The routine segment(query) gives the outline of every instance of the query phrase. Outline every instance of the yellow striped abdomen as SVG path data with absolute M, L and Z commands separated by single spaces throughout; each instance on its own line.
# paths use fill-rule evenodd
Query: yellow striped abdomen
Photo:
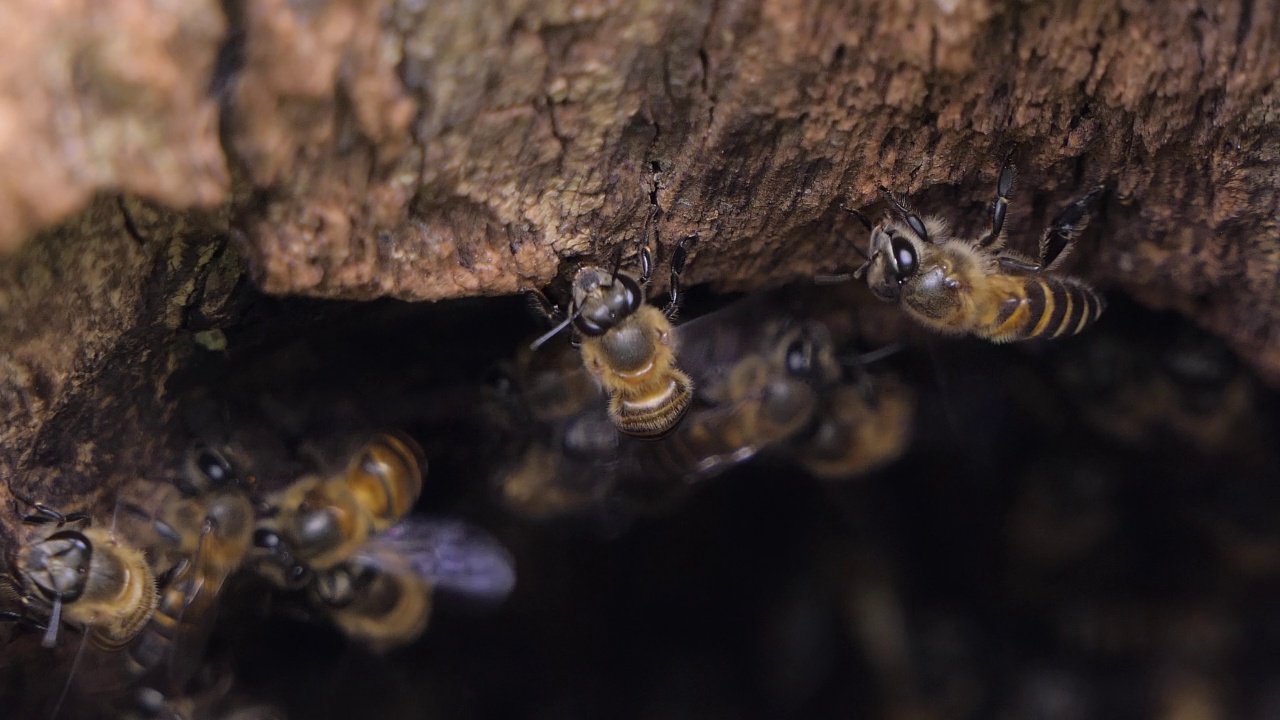
M 975 334 L 996 342 L 1009 342 L 1040 338 L 1049 339 L 1076 335 L 1096 321 L 1106 307 L 1105 299 L 1096 290 L 1075 279 L 1050 275 L 1017 277 L 1019 294 L 1002 299 L 997 306 L 990 324 L 985 323 L 974 329 Z

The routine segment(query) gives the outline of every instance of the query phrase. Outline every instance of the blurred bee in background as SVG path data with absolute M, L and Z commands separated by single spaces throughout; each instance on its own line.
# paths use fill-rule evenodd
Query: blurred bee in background
M 24 523 L 36 530 L 16 547 L 11 562 L 14 584 L 11 588 L 25 610 L 20 615 L 48 618 L 42 645 L 54 648 L 60 625 L 65 622 L 81 630 L 95 647 L 111 651 L 124 647 L 140 633 L 155 611 L 157 604 L 156 579 L 143 553 L 119 538 L 110 530 L 87 526 L 91 519 L 84 513 L 64 515 L 42 505 L 33 504 L 34 513 L 23 517 Z M 81 525 L 82 529 L 72 529 L 70 525 Z
M 726 317 L 690 323 L 703 342 L 692 341 L 689 350 L 700 351 L 694 364 L 704 375 L 698 378 L 700 403 L 672 435 L 657 442 L 631 446 L 638 470 L 637 476 L 647 483 L 674 483 L 678 486 L 714 476 L 804 432 L 812 424 L 820 406 L 819 391 L 836 380 L 840 372 L 833 339 L 825 324 L 784 314 L 752 314 L 759 327 L 739 332 L 755 342 L 734 348 L 744 353 L 728 364 L 709 362 L 709 356 L 724 355 L 723 333 L 702 326 L 732 318 L 743 319 L 742 308 L 761 308 L 752 300 L 724 311 Z
M 1170 334 L 1153 327 L 1150 337 L 1137 338 L 1115 332 L 1098 335 L 1078 347 L 1070 348 L 1056 368 L 1057 381 L 1088 424 L 1124 446 L 1157 447 L 1172 443 L 1209 456 L 1240 461 L 1260 456 L 1253 448 L 1269 446 L 1266 439 L 1272 436 L 1271 421 L 1260 408 L 1258 386 L 1224 344 L 1206 333 L 1183 325 Z
M 474 525 L 457 520 L 433 519 L 410 515 L 385 532 L 372 537 L 343 562 L 317 573 L 309 589 L 312 599 L 347 637 L 379 653 L 415 641 L 428 625 L 435 592 L 450 593 L 487 604 L 496 604 L 506 598 L 515 587 L 514 559 L 495 538 Z
M 1080 333 L 1100 316 L 1107 304 L 1102 296 L 1083 281 L 1056 273 L 1091 219 L 1090 208 L 1102 190 L 1095 190 L 1058 213 L 1040 240 L 1037 262 L 1005 250 L 1004 220 L 1014 181 L 1013 170 L 1006 164 L 999 173 L 997 197 L 992 205 L 989 229 L 973 241 L 953 238 L 944 220 L 935 216 L 923 219 L 882 188 L 898 217 L 888 216 L 874 227 L 862 214 L 852 211 L 870 231 L 870 250 L 865 263 L 850 275 L 826 277 L 864 279 L 876 298 L 898 304 L 908 315 L 925 326 L 946 334 L 970 334 L 999 343 L 1040 338 L 1057 338 Z
M 806 471 L 819 479 L 832 480 L 854 477 L 881 468 L 902 456 L 911 440 L 915 415 L 915 400 L 913 390 L 892 376 L 881 374 L 873 380 L 842 384 L 825 391 L 816 424 L 793 444 L 793 456 Z
M 180 691 L 199 669 L 216 616 L 216 609 L 224 583 L 243 561 L 249 549 L 255 520 L 254 508 L 229 464 L 218 452 L 197 445 L 188 452 L 181 478 L 169 483 L 135 479 L 120 490 L 114 515 L 117 533 L 141 552 L 155 578 L 156 596 L 153 612 L 131 640 L 101 657 L 91 657 L 76 679 L 82 689 L 97 694 L 118 690 L 146 679 L 173 692 Z
M 646 302 L 645 288 L 651 279 L 654 261 L 646 245 L 640 249 L 640 277 L 589 264 L 578 269 L 572 282 L 571 301 L 566 310 L 553 305 L 541 292 L 533 295 L 555 327 L 533 343 L 534 350 L 571 323 L 579 340 L 582 362 L 607 393 L 609 417 L 623 433 L 642 438 L 658 438 L 670 432 L 683 418 L 693 399 L 693 381 L 677 365 L 677 339 L 671 322 L 678 310 L 680 299 L 680 278 L 693 237 L 679 242 L 672 256 L 670 271 L 670 299 L 662 310 Z
M 863 549 L 856 551 L 843 575 L 846 579 L 845 612 L 847 628 L 874 675 L 883 705 L 877 715 L 892 718 L 951 718 L 972 717 L 985 700 L 989 669 L 985 663 L 980 629 L 973 624 L 972 619 L 953 609 L 927 606 L 912 598 L 887 548 Z
M 371 537 L 389 528 L 407 514 L 421 494 L 426 463 L 422 450 L 414 440 L 399 433 L 379 433 L 362 444 L 349 458 L 343 472 L 325 476 L 311 473 L 266 499 L 267 517 L 260 519 L 253 541 L 259 551 L 257 561 L 265 575 L 283 582 L 297 578 L 300 565 L 315 571 L 328 569 L 344 561 Z M 275 576 L 272 565 L 281 573 Z
M 540 518 L 602 508 L 609 511 L 651 509 L 679 495 L 689 482 L 710 477 L 806 430 L 819 404 L 817 389 L 839 377 L 833 339 L 825 324 L 795 315 L 775 296 L 752 296 L 681 325 L 674 330 L 698 392 L 686 419 L 663 438 L 639 442 L 619 433 L 601 407 L 599 386 L 582 385 L 584 371 L 556 358 L 574 353 L 568 342 L 542 350 L 547 359 L 535 371 L 523 355 L 516 360 L 503 413 L 522 414 L 537 427 L 526 430 L 516 463 L 499 474 L 497 484 L 505 505 L 523 515 Z
M 130 698 L 129 707 L 115 710 L 123 720 L 196 720 L 210 718 L 221 720 L 283 720 L 285 716 L 280 710 L 269 705 L 253 702 L 247 698 L 235 695 L 232 691 L 232 676 L 224 676 L 214 685 L 197 693 L 178 695 L 166 695 L 152 688 L 142 688 Z

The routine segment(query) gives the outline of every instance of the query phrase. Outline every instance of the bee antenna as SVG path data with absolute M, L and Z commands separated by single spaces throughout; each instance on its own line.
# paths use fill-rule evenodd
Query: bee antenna
M 892 343 L 876 350 L 854 356 L 853 360 L 858 363 L 864 365 L 868 365 L 892 356 L 903 350 L 906 347 L 901 343 Z
M 56 720 L 62 707 L 65 702 L 69 692 L 77 670 L 83 656 L 86 637 L 82 635 L 75 655 L 65 683 L 51 714 L 51 720 Z
M 536 351 L 543 345 L 568 326 L 581 315 L 582 310 L 579 306 L 574 313 L 568 315 L 557 325 L 531 343 L 530 348 L 532 351 Z
M 611 286 L 618 276 L 620 271 L 623 257 L 622 247 L 618 246 L 615 250 L 611 269 L 609 286 Z
M 873 228 L 872 224 L 865 214 L 857 210 L 841 204 L 840 209 L 858 219 L 869 233 Z
M 41 642 L 42 647 L 47 648 L 53 648 L 56 644 L 57 632 L 60 624 L 63 604 L 61 593 L 55 595 L 51 618 Z

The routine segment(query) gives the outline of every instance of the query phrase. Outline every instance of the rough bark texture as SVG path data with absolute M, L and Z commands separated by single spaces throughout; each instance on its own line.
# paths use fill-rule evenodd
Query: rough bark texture
M 1108 189 L 1073 268 L 1111 293 L 1182 313 L 1221 336 L 1273 385 L 1280 385 L 1280 12 L 1277 2 L 905 0 L 519 1 L 431 0 L 7 0 L 0 13 L 0 289 L 0 491 L 102 516 L 125 476 L 172 474 L 186 434 L 175 407 L 173 375 L 205 360 L 230 332 L 280 334 L 295 316 L 247 330 L 234 291 L 252 280 L 268 293 L 365 300 L 387 296 L 418 301 L 503 293 L 545 285 L 578 262 L 656 239 L 663 260 L 677 237 L 699 234 L 686 279 L 726 289 L 762 288 L 853 267 L 866 232 L 839 207 L 875 208 L 882 184 L 969 232 L 982 227 L 1001 161 L 1011 157 L 1020 179 L 1007 224 L 1014 248 L 1028 251 L 1055 210 L 1100 183 Z M 287 380 L 295 400 L 325 398 L 329 417 L 348 419 L 373 406 L 382 422 L 419 422 L 422 437 L 435 437 L 473 397 L 447 397 L 434 417 L 420 417 L 438 364 L 469 371 L 488 356 L 434 337 L 505 339 L 490 320 L 452 307 L 430 308 L 366 345 L 362 316 L 345 326 L 310 328 L 329 342 L 314 353 L 271 355 L 269 372 L 238 378 L 245 395 L 268 395 Z M 60 690 L 60 678 L 27 661 L 39 651 L 29 633 L 27 647 L 0 658 L 0 697 L 28 691 L 22 669 Z M 953 378 L 966 407 L 982 409 L 985 391 L 1008 381 L 998 364 L 984 386 Z M 875 303 L 878 338 L 902 337 L 901 315 Z M 552 587 L 567 549 L 551 553 L 532 583 Z M 995 425 L 989 447 L 1039 449 L 1037 437 L 1014 442 Z M 1121 475 L 1152 479 L 1150 495 L 1165 492 L 1164 474 L 1143 465 Z M 548 626 L 548 643 L 560 643 L 567 626 L 589 636 L 571 615 Z M 465 443 L 456 443 L 455 474 L 474 484 Z M 905 475 L 942 478 L 947 458 L 943 458 Z M 9 546 L 17 524 L 9 512 L 0 524 Z M 356 379 L 351 358 L 373 360 Z M 849 286 L 848 297 L 868 303 L 866 292 Z M 770 540 L 754 526 L 737 534 Z
M 17 0 L 0 6 L 0 26 L 9 29 L 0 50 L 0 251 L 10 249 L 24 237 L 85 207 L 96 190 L 109 189 L 138 193 L 175 206 L 215 205 L 228 193 L 229 179 L 217 132 L 218 101 L 209 91 L 214 61 L 225 36 L 226 19 L 215 1 L 153 2 L 146 0 Z
M 973 227 L 1002 157 L 1011 152 L 1022 176 L 1009 227 L 1028 246 L 1048 210 L 1097 182 L 1109 185 L 1104 226 L 1082 260 L 1092 278 L 1155 306 L 1176 308 L 1225 336 L 1274 380 L 1280 378 L 1276 249 L 1280 104 L 1277 11 L 1270 3 L 1065 3 L 925 2 L 515 3 L 244 0 L 227 4 L 225 17 L 210 3 L 161 4 L 119 0 L 109 3 L 20 3 L 5 10 L 26 41 L 5 43 L 0 243 L 7 245 L 84 204 L 93 190 L 121 188 L 179 207 L 226 199 L 256 279 L 267 291 L 360 299 L 386 295 L 415 299 L 503 293 L 548 282 L 562 258 L 597 253 L 642 236 L 657 205 L 659 238 L 701 233 L 690 279 L 743 287 L 777 283 L 849 263 L 852 228 L 833 229 L 838 204 L 868 205 L 882 183 Z M 222 158 L 239 170 L 238 192 L 229 193 Z M 213 113 L 220 102 L 223 119 L 220 154 Z
M 226 4 L 115 2 L 9 3 L 0 13 L 23 32 L 4 44 L 0 104 L 0 245 L 11 246 L 51 221 L 81 212 L 4 259 L 0 345 L 7 368 L 3 465 L 24 484 L 40 482 L 39 468 L 99 468 L 92 447 L 117 448 L 102 435 L 147 425 L 139 410 L 111 410 L 127 394 L 155 398 L 171 366 L 169 349 L 206 266 L 229 232 L 267 292 L 359 299 L 383 296 L 422 299 L 505 293 L 551 281 L 565 258 L 601 256 L 656 231 L 660 245 L 695 231 L 700 237 L 688 279 L 736 288 L 761 287 L 850 266 L 862 234 L 837 208 L 872 204 L 882 183 L 971 230 L 981 225 L 1001 159 L 1010 154 L 1022 174 L 1008 224 L 1016 246 L 1027 250 L 1051 211 L 1099 182 L 1108 186 L 1102 216 L 1079 258 L 1081 272 L 1110 290 L 1130 293 L 1152 306 L 1175 308 L 1225 337 L 1273 382 L 1280 381 L 1278 202 L 1280 198 L 1280 13 L 1272 3 L 1072 3 L 922 2 L 514 3 L 243 0 Z M 223 202 L 222 211 L 126 213 L 139 204 L 92 193 L 122 189 L 177 208 Z

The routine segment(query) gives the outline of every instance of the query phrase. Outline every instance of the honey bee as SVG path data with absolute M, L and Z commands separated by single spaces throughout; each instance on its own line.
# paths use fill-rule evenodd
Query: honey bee
M 795 444 L 794 456 L 809 473 L 821 479 L 840 479 L 860 475 L 879 468 L 901 457 L 911 439 L 915 412 L 914 394 L 907 386 L 888 376 L 879 376 L 871 386 L 864 383 L 849 383 L 838 386 L 825 393 L 823 407 L 819 412 L 819 420 L 811 431 Z
M 34 505 L 35 513 L 23 518 L 26 523 L 45 526 L 16 548 L 12 564 L 20 598 L 24 605 L 48 613 L 49 619 L 42 645 L 53 648 L 60 623 L 66 622 L 83 630 L 93 645 L 105 650 L 116 650 L 131 642 L 142 630 L 154 613 L 158 602 L 155 577 L 142 552 L 121 541 L 109 530 L 86 526 L 79 530 L 69 528 L 69 524 L 88 523 L 88 516 L 80 513 L 65 516 L 41 505 Z
M 549 434 L 533 438 L 524 448 L 515 464 L 499 475 L 498 486 L 500 499 L 507 508 L 528 518 L 539 519 L 581 512 L 593 507 L 604 507 L 613 485 L 611 471 L 620 454 L 622 439 L 603 407 L 592 406 L 548 429 Z
M 728 381 L 730 400 L 724 405 L 695 409 L 675 432 L 658 442 L 634 446 L 640 478 L 648 485 L 670 479 L 686 482 L 710 478 L 753 457 L 762 450 L 782 443 L 803 431 L 815 415 L 820 402 L 817 390 L 801 379 L 785 374 L 761 356 L 752 355 L 744 358 L 733 368 Z
M 870 251 L 865 263 L 850 276 L 856 279 L 865 278 L 872 293 L 881 300 L 898 304 L 910 317 L 930 328 L 946 334 L 971 334 L 997 343 L 1076 335 L 1097 320 L 1107 305 L 1102 295 L 1081 280 L 1056 273 L 1090 219 L 1090 206 L 1101 191 L 1095 190 L 1060 212 L 1040 239 L 1038 262 L 1005 250 L 1004 220 L 1015 177 L 1007 164 L 1001 169 L 989 229 L 973 241 L 953 238 L 944 220 L 937 217 L 921 218 L 882 188 L 898 217 L 888 216 L 873 228 L 865 216 L 854 212 L 870 232 Z
M 580 339 L 582 362 L 608 393 L 608 413 L 620 431 L 635 437 L 658 438 L 668 433 L 685 417 L 693 398 L 693 380 L 677 366 L 677 341 L 672 322 L 680 303 L 679 276 L 685 264 L 689 242 L 697 238 L 688 238 L 676 247 L 671 262 L 670 274 L 671 296 L 663 309 L 647 304 L 645 289 L 652 275 L 653 260 L 646 246 L 641 248 L 641 272 L 639 277 L 593 265 L 580 267 L 573 278 L 571 304 L 566 312 L 550 304 L 540 292 L 536 295 L 555 328 L 534 343 L 534 350 L 571 323 Z
M 151 675 L 171 690 L 179 692 L 199 667 L 216 615 L 217 604 L 224 582 L 239 567 L 249 551 L 255 520 L 254 508 L 226 460 L 216 452 L 198 446 L 189 451 L 182 478 L 172 483 L 136 480 L 126 485 L 117 500 L 115 518 L 118 534 L 143 553 L 154 574 L 157 593 L 152 613 L 132 640 L 111 650 L 108 657 L 92 658 L 79 681 L 81 688 L 97 694 L 111 692 Z
M 379 653 L 415 641 L 426 628 L 432 610 L 434 592 L 441 591 L 488 603 L 501 601 L 513 590 L 515 582 L 514 562 L 504 547 L 490 535 L 466 522 L 409 516 L 385 532 L 371 538 L 344 562 L 317 573 L 310 587 L 313 599 L 345 635 Z
M 206 577 L 226 577 L 240 564 L 249 548 L 254 520 L 254 509 L 248 496 L 239 486 L 234 472 L 225 458 L 209 448 L 195 446 L 189 451 L 181 479 L 169 484 L 139 479 L 124 485 L 117 499 L 116 522 L 121 532 L 137 547 L 144 549 L 154 568 L 161 572 L 196 558 Z
M 297 480 L 267 502 L 276 514 L 260 522 L 253 544 L 273 553 L 276 566 L 287 568 L 286 574 L 296 575 L 298 565 L 314 570 L 328 569 L 343 561 L 372 536 L 389 528 L 407 514 L 421 493 L 426 464 L 420 447 L 411 439 L 400 434 L 380 433 L 363 444 L 350 458 L 344 471 L 332 476 L 309 475 Z
M 600 508 L 610 516 L 635 510 L 652 510 L 679 495 L 689 482 L 709 478 L 801 433 L 811 423 L 820 404 L 817 390 L 839 377 L 841 371 L 835 356 L 835 343 L 825 323 L 794 316 L 773 296 L 760 295 L 746 298 L 674 328 L 698 392 L 685 421 L 661 438 L 639 441 L 619 432 L 599 403 L 602 390 L 575 389 L 586 373 L 554 359 L 574 353 L 568 342 L 542 351 L 548 358 L 536 372 L 518 360 L 513 375 L 516 394 L 526 396 L 525 387 L 539 388 L 533 396 L 521 398 L 536 426 L 515 465 L 499 474 L 498 487 L 506 506 L 527 517 L 542 518 Z

